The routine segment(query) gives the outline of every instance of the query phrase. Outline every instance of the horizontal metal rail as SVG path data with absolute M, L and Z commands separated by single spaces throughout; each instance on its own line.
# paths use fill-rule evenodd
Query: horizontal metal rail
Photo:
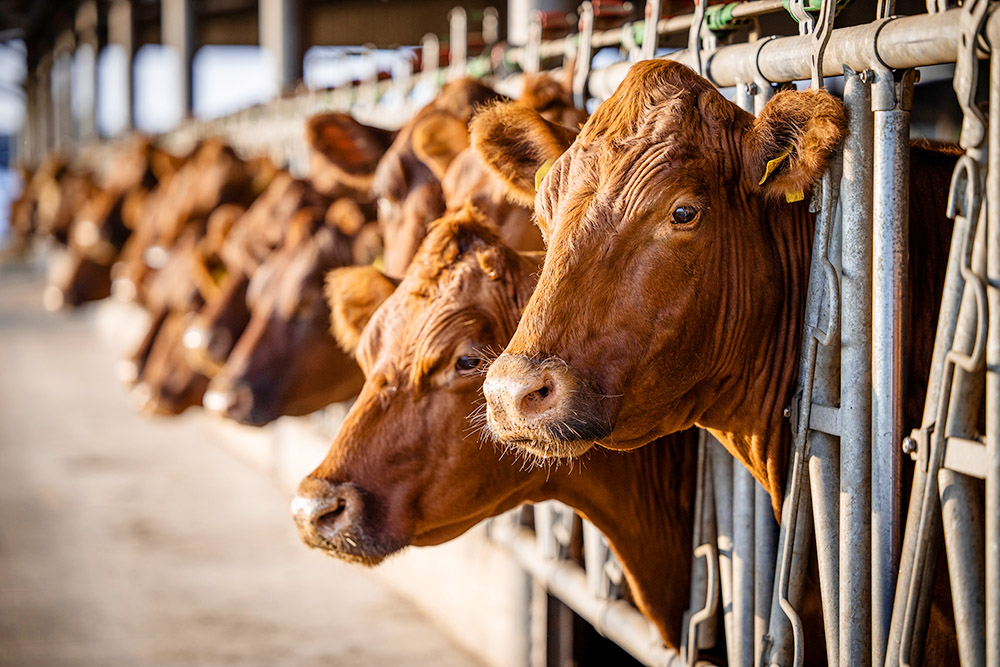
M 685 667 L 686 663 L 678 652 L 665 646 L 656 629 L 634 606 L 622 599 L 602 599 L 594 595 L 588 583 L 586 570 L 572 561 L 549 557 L 544 553 L 532 531 L 524 527 L 512 525 L 508 522 L 500 521 L 492 525 L 490 531 L 492 539 L 507 549 L 519 564 L 554 595 L 597 629 L 643 663 L 652 667 Z M 700 667 L 709 667 L 711 663 L 699 661 L 694 664 Z
M 942 13 L 893 18 L 862 25 L 834 30 L 825 49 L 823 76 L 841 76 L 845 65 L 856 71 L 863 71 L 880 63 L 891 70 L 955 62 L 958 47 L 960 9 L 954 9 Z M 750 43 L 723 46 L 708 54 L 702 54 L 705 61 L 705 77 L 721 88 L 736 85 L 747 63 L 755 60 L 761 74 L 772 83 L 810 79 L 811 36 L 793 36 L 770 39 L 762 48 Z M 620 63 L 592 72 L 589 88 L 594 96 L 603 99 L 609 97 L 624 78 L 631 63 Z M 681 50 L 663 57 L 694 67 L 694 57 L 688 50 Z

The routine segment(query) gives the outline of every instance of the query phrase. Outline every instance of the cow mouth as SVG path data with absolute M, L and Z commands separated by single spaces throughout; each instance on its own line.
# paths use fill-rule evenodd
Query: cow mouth
M 490 433 L 497 442 L 507 450 L 524 455 L 530 463 L 537 465 L 550 464 L 559 460 L 569 460 L 577 458 L 589 451 L 598 441 L 609 436 L 612 430 L 610 426 L 598 421 L 564 421 L 547 424 L 542 429 L 522 430 L 508 430 L 488 419 Z
M 307 542 L 308 546 L 323 551 L 327 556 L 346 562 L 371 567 L 377 566 L 387 558 L 400 551 L 406 545 L 399 545 L 391 540 L 371 536 L 369 533 L 358 530 L 353 530 L 340 534 L 333 538 L 323 537 Z

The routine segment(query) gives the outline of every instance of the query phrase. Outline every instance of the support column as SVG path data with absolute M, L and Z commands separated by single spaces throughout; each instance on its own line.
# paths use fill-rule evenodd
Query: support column
M 126 64 L 126 72 L 123 91 L 126 99 L 125 131 L 131 130 L 133 124 L 132 71 L 134 42 L 133 37 L 134 30 L 131 0 L 113 0 L 109 10 L 108 19 L 108 42 L 122 49 Z
M 35 86 L 36 91 L 35 100 L 36 106 L 35 129 L 35 151 L 37 157 L 40 161 L 53 146 L 53 109 L 51 89 L 51 75 L 53 59 L 52 54 L 46 53 L 41 58 L 37 67 Z
M 173 48 L 180 60 L 180 85 L 177 93 L 180 97 L 182 109 L 185 116 L 190 114 L 191 108 L 191 67 L 194 43 L 194 33 L 193 9 L 191 0 L 161 0 L 161 41 L 163 45 Z
M 53 143 L 55 148 L 64 152 L 70 151 L 75 137 L 71 103 L 72 73 L 73 54 L 75 50 L 75 34 L 70 30 L 66 30 L 57 38 L 53 54 L 53 59 L 50 77 L 51 85 Z
M 269 53 L 275 64 L 276 86 L 278 93 L 293 86 L 297 80 L 301 78 L 301 63 L 297 57 L 298 42 L 295 0 L 259 0 L 258 30 L 260 46 Z
M 74 110 L 78 139 L 84 143 L 95 140 L 97 136 L 96 111 L 97 87 L 97 58 L 100 46 L 97 32 L 98 24 L 98 12 L 96 0 L 87 0 L 78 6 L 75 23 L 77 47 L 74 56 L 80 77 L 76 78 L 74 84 L 79 84 L 81 88 L 76 94 L 78 107 Z

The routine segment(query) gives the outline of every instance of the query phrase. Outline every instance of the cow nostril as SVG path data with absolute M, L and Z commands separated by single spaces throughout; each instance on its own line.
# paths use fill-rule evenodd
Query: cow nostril
M 337 527 L 338 520 L 344 513 L 347 508 L 347 502 L 345 498 L 337 498 L 332 505 L 318 512 L 314 519 L 314 523 L 319 530 L 324 531 L 334 532 Z
M 547 374 L 541 378 L 539 384 L 524 393 L 519 405 L 521 413 L 526 416 L 535 416 L 548 410 L 556 403 L 557 392 L 555 383 L 552 377 Z

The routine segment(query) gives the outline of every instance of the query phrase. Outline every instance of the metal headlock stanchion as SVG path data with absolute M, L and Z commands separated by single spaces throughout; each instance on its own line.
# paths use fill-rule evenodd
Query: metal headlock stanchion
M 989 450 L 975 433 L 985 384 L 985 360 L 988 329 L 986 276 L 987 268 L 987 210 L 982 205 L 987 148 L 985 118 L 976 106 L 978 40 L 986 21 L 988 1 L 970 2 L 962 7 L 961 36 L 956 57 L 955 88 L 964 115 L 960 143 L 965 150 L 954 171 L 948 207 L 955 223 L 922 424 L 904 443 L 904 448 L 915 459 L 920 485 L 915 478 L 905 542 L 906 558 L 901 565 L 893 619 L 893 640 L 898 636 L 898 657 L 891 651 L 886 664 L 910 665 L 919 663 L 933 577 L 938 529 L 943 525 L 961 662 L 965 665 L 986 665 L 985 552 L 982 511 L 974 478 L 989 478 Z

